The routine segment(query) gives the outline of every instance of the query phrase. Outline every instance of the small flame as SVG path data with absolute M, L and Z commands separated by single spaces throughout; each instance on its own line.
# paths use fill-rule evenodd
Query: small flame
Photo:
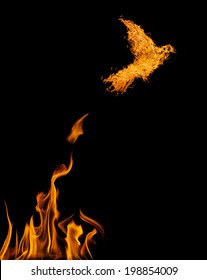
M 126 67 L 120 70 L 116 73 L 112 73 L 109 77 L 103 80 L 104 83 L 112 83 L 107 89 L 107 91 L 112 92 L 117 92 L 117 94 L 126 92 L 127 88 L 133 83 L 136 78 L 141 78 L 145 81 L 147 81 L 149 77 L 159 66 L 163 64 L 165 60 L 169 57 L 170 53 L 174 53 L 175 51 L 174 47 L 169 44 L 161 47 L 156 46 L 152 39 L 146 35 L 143 29 L 132 21 L 120 18 L 120 21 L 124 23 L 127 28 L 128 37 L 128 41 L 130 45 L 131 52 L 134 56 L 134 61 Z
M 82 125 L 84 120 L 88 115 L 89 114 L 85 114 L 85 115 L 80 118 L 80 119 L 76 121 L 71 130 L 71 133 L 69 134 L 67 138 L 68 142 L 73 143 L 75 143 L 78 137 L 84 133 L 83 130 Z
M 34 216 L 30 217 L 30 222 L 26 223 L 22 237 L 20 241 L 18 241 L 18 235 L 16 232 L 16 240 L 14 249 L 10 246 L 12 235 L 12 228 L 13 226 L 10 220 L 7 206 L 5 202 L 6 209 L 6 213 L 8 224 L 8 232 L 0 252 L 0 260 L 11 259 L 21 260 L 36 259 L 65 259 L 69 260 L 80 259 L 92 259 L 92 255 L 90 251 L 90 246 L 95 243 L 94 235 L 95 235 L 99 232 L 103 237 L 104 233 L 104 229 L 99 223 L 83 214 L 81 209 L 79 213 L 79 219 L 92 227 L 92 230 L 86 234 L 84 233 L 82 225 L 75 222 L 75 214 L 73 214 L 64 220 L 59 222 L 60 213 L 57 207 L 57 201 L 59 192 L 55 185 L 56 180 L 60 177 L 67 175 L 72 170 L 73 162 L 72 154 L 71 152 L 69 165 L 62 164 L 55 169 L 51 178 L 51 184 L 48 193 L 41 192 L 37 194 L 36 199 L 37 203 L 35 209 L 39 216 L 39 225 L 35 226 Z M 79 135 L 83 134 L 83 122 L 87 114 L 75 122 L 67 139 L 70 143 L 75 143 Z

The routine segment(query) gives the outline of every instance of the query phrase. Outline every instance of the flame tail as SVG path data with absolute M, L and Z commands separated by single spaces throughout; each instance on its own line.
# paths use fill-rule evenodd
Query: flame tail
M 8 224 L 8 232 L 5 240 L 1 249 L 0 254 L 0 260 L 3 260 L 8 250 L 11 239 L 12 233 L 12 224 L 9 217 L 7 204 L 5 202 L 6 213 Z

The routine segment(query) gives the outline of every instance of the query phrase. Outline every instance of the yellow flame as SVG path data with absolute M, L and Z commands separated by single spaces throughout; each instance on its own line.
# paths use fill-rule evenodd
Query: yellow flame
M 51 184 L 48 193 L 41 192 L 37 194 L 36 199 L 37 203 L 35 209 L 39 216 L 39 225 L 35 227 L 34 217 L 30 217 L 30 222 L 25 224 L 24 232 L 19 243 L 18 240 L 18 235 L 16 232 L 16 244 L 14 248 L 10 248 L 10 244 L 12 233 L 12 225 L 9 216 L 7 206 L 6 207 L 6 213 L 9 226 L 7 236 L 0 252 L 0 259 L 16 259 L 20 260 L 31 259 L 83 259 L 92 258 L 92 255 L 90 251 L 90 245 L 95 242 L 92 237 L 98 232 L 103 236 L 104 232 L 103 227 L 97 222 L 83 214 L 81 210 L 80 211 L 79 216 L 81 220 L 92 226 L 92 230 L 85 235 L 85 239 L 81 242 L 80 240 L 85 234 L 81 225 L 77 225 L 74 220 L 74 214 L 62 221 L 59 221 L 60 215 L 57 206 L 57 201 L 59 193 L 58 189 L 55 186 L 56 179 L 66 175 L 71 171 L 73 164 L 72 152 L 71 152 L 69 165 L 62 164 L 55 169 L 51 178 Z M 75 122 L 67 139 L 70 143 L 75 143 L 79 135 L 83 134 L 83 130 L 82 126 L 85 118 L 88 114 L 87 114 Z M 58 230 L 60 230 L 63 237 L 58 234 Z
M 6 212 L 6 213 L 8 224 L 8 232 L 6 238 L 0 251 L 0 259 L 4 259 L 3 258 L 6 254 L 8 250 L 9 245 L 11 240 L 12 232 L 12 226 L 9 216 L 8 212 L 8 208 L 5 202 Z
M 71 133 L 68 135 L 67 140 L 67 141 L 71 143 L 75 143 L 78 137 L 83 134 L 83 129 L 82 124 L 83 126 L 83 121 L 86 117 L 87 116 L 89 115 L 87 114 L 85 114 L 85 115 L 81 117 L 78 121 L 76 121 L 71 130 Z
M 113 73 L 107 78 L 102 80 L 106 84 L 111 83 L 107 89 L 110 93 L 115 91 L 118 95 L 126 92 L 127 88 L 133 83 L 136 78 L 141 78 L 145 81 L 147 81 L 149 77 L 159 66 L 163 64 L 165 60 L 169 58 L 170 53 L 175 53 L 175 50 L 173 46 L 169 44 L 161 47 L 156 46 L 152 39 L 146 35 L 144 31 L 140 26 L 135 24 L 133 21 L 127 20 L 120 18 L 120 21 L 124 23 L 127 28 L 128 40 L 130 47 L 131 52 L 134 56 L 134 61 L 130 64 L 117 72 L 118 73 Z

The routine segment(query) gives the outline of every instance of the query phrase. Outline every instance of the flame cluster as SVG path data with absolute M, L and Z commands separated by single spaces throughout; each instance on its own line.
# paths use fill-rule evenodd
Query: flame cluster
M 57 206 L 57 201 L 59 192 L 55 185 L 57 179 L 68 174 L 72 168 L 73 162 L 72 154 L 71 152 L 69 165 L 62 164 L 56 168 L 52 175 L 50 188 L 47 194 L 43 192 L 38 193 L 36 197 L 37 203 L 35 209 L 39 216 L 39 225 L 35 225 L 34 216 L 30 217 L 30 222 L 26 223 L 23 235 L 20 241 L 18 239 L 18 235 L 16 232 L 16 239 L 15 246 L 12 248 L 10 244 L 12 236 L 13 226 L 9 217 L 8 208 L 6 204 L 6 212 L 8 223 L 8 232 L 6 238 L 0 251 L 0 260 L 9 259 L 21 260 L 36 259 L 65 259 L 69 260 L 80 259 L 93 259 L 90 249 L 91 245 L 95 242 L 94 236 L 99 232 L 103 237 L 104 233 L 104 229 L 99 223 L 83 214 L 83 213 L 80 209 L 79 216 L 80 220 L 93 228 L 88 233 L 84 233 L 82 224 L 77 224 L 74 218 L 74 214 L 61 221 L 60 220 L 60 213 Z M 67 139 L 71 143 L 75 143 L 79 135 L 83 134 L 83 130 L 82 126 L 85 118 L 88 114 L 87 114 L 75 122 Z

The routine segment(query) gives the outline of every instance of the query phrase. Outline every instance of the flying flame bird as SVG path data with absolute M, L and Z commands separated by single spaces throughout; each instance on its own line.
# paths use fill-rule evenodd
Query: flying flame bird
M 120 21 L 124 23 L 127 28 L 128 40 L 130 47 L 131 52 L 134 56 L 134 61 L 130 64 L 117 72 L 118 73 L 113 73 L 107 78 L 103 79 L 103 82 L 106 84 L 110 83 L 110 86 L 106 90 L 110 92 L 116 92 L 118 96 L 118 94 L 122 94 L 126 91 L 129 86 L 131 86 L 135 79 L 141 78 L 145 81 L 147 81 L 149 77 L 159 66 L 163 64 L 165 60 L 169 58 L 170 53 L 175 53 L 175 48 L 170 44 L 160 47 L 156 46 L 152 39 L 146 35 L 144 31 L 140 26 L 135 24 L 133 21 L 127 20 L 120 18 Z
M 22 237 L 20 241 L 18 239 L 18 235 L 16 232 L 15 244 L 14 248 L 10 246 L 13 229 L 13 225 L 9 217 L 8 207 L 5 202 L 6 209 L 6 213 L 8 224 L 8 231 L 2 247 L 0 251 L 0 260 L 11 259 L 19 260 L 38 259 L 65 259 L 69 260 L 84 259 L 93 259 L 90 249 L 92 243 L 96 243 L 94 237 L 98 232 L 102 237 L 104 234 L 104 230 L 101 224 L 88 217 L 80 210 L 79 215 L 80 220 L 88 225 L 92 229 L 87 233 L 85 233 L 81 224 L 77 224 L 74 218 L 74 214 L 65 219 L 60 221 L 60 213 L 57 207 L 57 201 L 59 192 L 55 185 L 57 179 L 68 174 L 72 168 L 73 164 L 72 152 L 70 156 L 70 161 L 68 165 L 62 164 L 56 168 L 52 175 L 50 188 L 47 194 L 43 192 L 38 193 L 36 197 L 37 203 L 35 209 L 39 216 L 39 225 L 35 225 L 34 217 L 32 216 L 29 223 L 26 223 Z M 79 135 L 83 134 L 83 122 L 88 114 L 86 114 L 81 118 L 75 122 L 67 139 L 68 142 L 75 143 Z M 57 232 L 61 232 L 62 237 Z

